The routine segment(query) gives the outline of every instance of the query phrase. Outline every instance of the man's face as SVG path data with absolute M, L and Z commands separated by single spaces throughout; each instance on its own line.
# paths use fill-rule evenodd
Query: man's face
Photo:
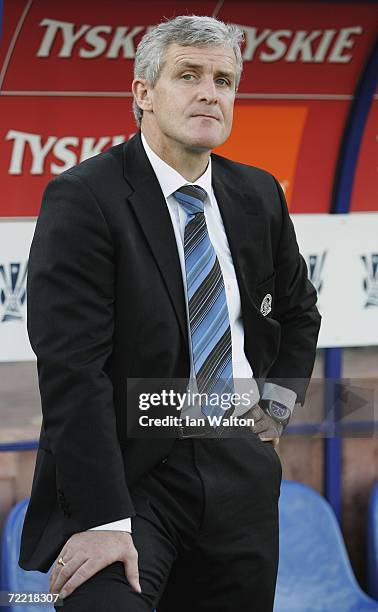
M 187 149 L 202 151 L 210 150 L 224 142 L 231 132 L 235 94 L 236 62 L 233 50 L 229 46 L 187 47 L 172 43 L 166 51 L 161 72 L 155 87 L 150 90 L 152 128 L 163 146 L 168 146 L 171 140 Z

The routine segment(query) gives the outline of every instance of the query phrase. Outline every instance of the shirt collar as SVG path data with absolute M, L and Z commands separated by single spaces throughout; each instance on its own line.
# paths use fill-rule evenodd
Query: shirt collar
M 141 140 L 147 156 L 156 175 L 165 198 L 169 197 L 177 190 L 184 185 L 192 184 L 201 186 L 208 193 L 208 201 L 211 202 L 210 195 L 212 189 L 211 184 L 212 171 L 211 168 L 211 157 L 209 157 L 209 161 L 205 172 L 195 181 L 191 183 L 187 180 L 171 166 L 159 157 L 151 148 L 148 144 L 146 139 L 143 133 L 141 133 Z

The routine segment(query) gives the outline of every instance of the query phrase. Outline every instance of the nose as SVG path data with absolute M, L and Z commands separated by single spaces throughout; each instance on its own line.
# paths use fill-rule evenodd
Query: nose
M 198 97 L 200 101 L 206 102 L 208 104 L 214 104 L 218 102 L 218 97 L 216 87 L 214 81 L 212 77 L 202 79 L 200 89 L 198 93 Z

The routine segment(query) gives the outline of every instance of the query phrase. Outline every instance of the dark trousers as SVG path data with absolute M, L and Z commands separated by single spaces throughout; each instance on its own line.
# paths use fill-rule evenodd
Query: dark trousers
M 125 576 L 123 563 L 117 562 L 101 570 L 65 599 L 63 607 L 56 608 L 67 612 L 152 612 L 156 607 L 158 612 L 271 612 L 273 606 L 278 560 L 278 499 L 282 472 L 280 460 L 270 442 L 261 442 L 257 436 L 249 432 L 245 437 L 213 439 L 190 438 L 176 441 L 170 455 L 150 472 L 131 492 L 137 514 L 132 520 L 133 540 L 139 556 L 138 564 L 142 594 L 137 594 L 131 589 Z

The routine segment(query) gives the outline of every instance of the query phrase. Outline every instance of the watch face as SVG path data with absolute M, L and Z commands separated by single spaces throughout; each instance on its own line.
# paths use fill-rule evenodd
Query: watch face
M 287 419 L 290 415 L 291 413 L 289 408 L 278 402 L 274 401 L 273 400 L 270 404 L 269 409 L 271 416 L 278 420 L 283 421 Z

